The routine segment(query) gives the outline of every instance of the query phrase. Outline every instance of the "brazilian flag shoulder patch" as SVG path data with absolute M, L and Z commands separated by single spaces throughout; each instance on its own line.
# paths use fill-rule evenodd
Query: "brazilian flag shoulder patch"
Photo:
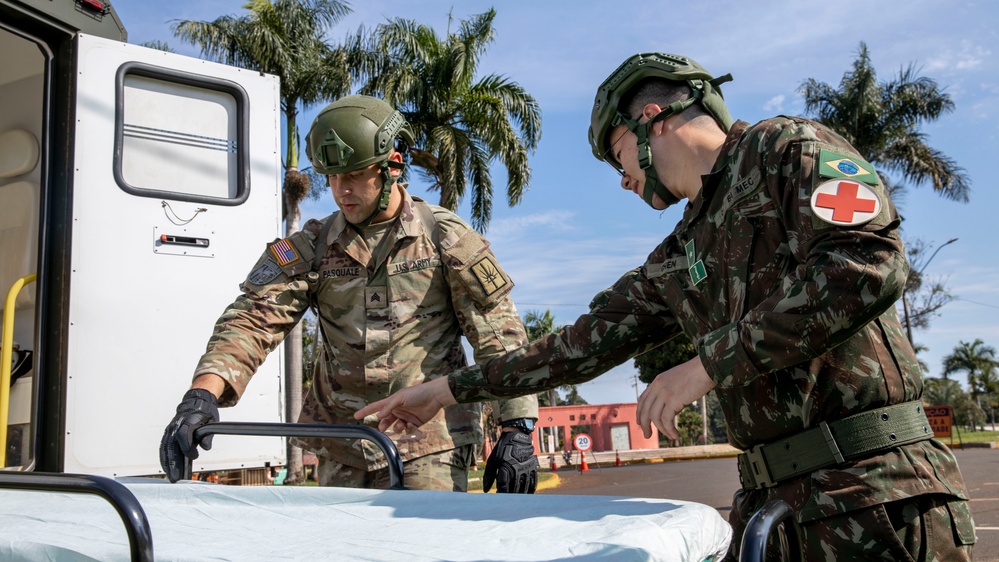
M 878 176 L 873 166 L 861 158 L 856 156 L 843 154 L 822 148 L 819 155 L 819 166 L 818 170 L 820 177 L 833 178 L 844 178 L 862 182 L 872 186 L 878 185 Z

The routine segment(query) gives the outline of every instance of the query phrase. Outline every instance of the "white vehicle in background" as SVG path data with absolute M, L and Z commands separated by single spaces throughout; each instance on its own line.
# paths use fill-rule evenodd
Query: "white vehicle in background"
M 0 379 L 0 523 L 0 560 L 154 560 L 171 560 L 211 559 L 520 560 L 717 560 L 726 552 L 732 531 L 714 508 L 701 504 L 658 499 L 573 496 L 455 494 L 423 491 L 217 485 L 187 480 L 169 485 L 161 476 L 157 446 L 217 319 L 266 243 L 281 236 L 279 81 L 273 76 L 128 44 L 126 31 L 108 0 L 0 0 L 0 294 L 3 318 Z M 261 468 L 285 464 L 286 436 L 303 435 L 372 439 L 385 450 L 395 488 L 403 488 L 401 463 L 391 441 L 365 427 L 285 424 L 283 351 L 271 353 L 237 407 L 225 410 L 226 423 L 208 425 L 198 432 L 240 434 L 238 439 L 217 439 L 187 472 Z M 785 504 L 765 507 L 750 525 L 743 547 L 743 560 L 762 560 L 768 534 L 782 522 L 792 551 L 799 542 L 794 515 Z M 83 493 L 39 494 L 51 490 Z
M 4 382 L 0 414 L 10 421 L 0 429 L 6 447 L 0 466 L 21 470 L 123 476 L 160 474 L 157 443 L 190 379 L 214 323 L 266 243 L 281 235 L 279 83 L 276 77 L 125 43 L 126 33 L 113 8 L 104 0 L 0 0 L 0 293 L 3 297 L 3 355 L 20 364 Z M 277 351 L 264 363 L 249 394 L 226 415 L 227 421 L 283 422 L 283 352 Z M 284 465 L 285 451 L 282 438 L 225 439 L 196 471 Z

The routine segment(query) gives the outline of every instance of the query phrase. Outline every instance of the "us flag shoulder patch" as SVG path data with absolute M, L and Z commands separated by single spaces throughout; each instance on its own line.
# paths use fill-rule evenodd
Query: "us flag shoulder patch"
M 295 249 L 290 243 L 287 238 L 276 241 L 270 245 L 270 249 L 278 264 L 282 267 L 286 266 L 300 259 L 298 254 Z

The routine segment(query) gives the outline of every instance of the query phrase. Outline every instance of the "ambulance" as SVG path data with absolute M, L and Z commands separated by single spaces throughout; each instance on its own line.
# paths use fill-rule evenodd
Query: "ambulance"
M 107 0 L 0 0 L 0 296 L 3 316 L 0 391 L 0 466 L 8 470 L 94 474 L 112 477 L 159 474 L 158 445 L 218 318 L 266 243 L 282 235 L 279 81 L 277 77 L 126 43 L 127 31 Z M 283 352 L 278 350 L 267 359 L 240 405 L 226 412 L 226 421 L 284 422 Z M 280 436 L 221 439 L 194 471 L 249 468 L 285 464 L 285 444 Z

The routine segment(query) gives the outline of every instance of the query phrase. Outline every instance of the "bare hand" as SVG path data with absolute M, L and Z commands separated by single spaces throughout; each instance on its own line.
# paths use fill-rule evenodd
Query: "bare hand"
M 389 429 L 399 432 L 405 431 L 411 432 L 429 421 L 443 408 L 457 403 L 451 393 L 446 376 L 418 385 L 403 389 L 388 397 L 365 406 L 354 414 L 355 419 L 362 419 L 371 414 L 376 414 L 379 421 L 379 430 L 384 432 Z
M 637 421 L 647 439 L 652 437 L 652 423 L 661 432 L 674 441 L 680 438 L 674 419 L 685 406 L 703 397 L 709 391 L 715 387 L 715 383 L 708 375 L 698 356 L 658 375 L 642 394 L 638 402 L 637 413 Z

